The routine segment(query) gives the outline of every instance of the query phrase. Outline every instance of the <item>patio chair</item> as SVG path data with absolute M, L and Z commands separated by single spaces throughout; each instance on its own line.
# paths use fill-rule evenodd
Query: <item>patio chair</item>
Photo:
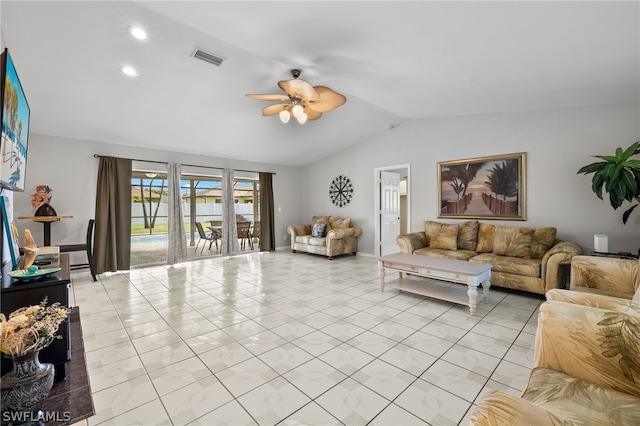
M 251 248 L 250 235 L 250 230 L 251 222 L 247 221 L 243 221 L 241 222 L 237 222 L 237 236 L 240 240 L 240 246 L 241 250 L 245 250 L 245 240 L 249 241 L 249 244 Z
M 202 254 L 207 241 L 209 241 L 209 251 L 214 241 L 216 244 L 216 250 L 218 247 L 217 240 L 220 239 L 220 235 L 211 231 L 207 233 L 204 229 L 201 222 L 195 222 L 196 227 L 200 238 L 196 244 L 195 251 L 196 251 L 201 241 L 205 241 L 201 250 L 201 254 Z
M 261 228 L 260 223 L 261 222 L 257 221 L 250 230 L 249 235 L 249 244 L 251 248 L 251 250 L 254 250 L 254 240 L 257 239 L 258 245 L 258 249 L 260 249 L 260 238 Z

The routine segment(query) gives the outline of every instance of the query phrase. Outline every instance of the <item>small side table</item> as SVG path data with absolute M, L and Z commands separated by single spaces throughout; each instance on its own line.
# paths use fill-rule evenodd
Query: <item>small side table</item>
M 44 229 L 44 246 L 51 246 L 51 223 L 60 221 L 61 219 L 72 218 L 74 216 L 22 216 L 17 219 L 26 219 L 31 220 L 35 222 L 39 222 L 43 223 Z
M 603 252 L 591 251 L 590 255 L 592 256 L 603 257 L 609 257 L 623 259 L 638 259 L 640 254 L 639 255 L 635 255 L 629 252 L 616 252 L 618 253 L 610 252 Z
M 561 276 L 563 280 L 564 287 L 568 290 L 570 289 L 571 269 L 571 260 L 564 260 L 559 262 L 560 272 Z

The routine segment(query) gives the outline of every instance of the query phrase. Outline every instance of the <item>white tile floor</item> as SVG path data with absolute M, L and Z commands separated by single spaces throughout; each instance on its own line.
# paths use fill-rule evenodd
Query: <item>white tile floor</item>
M 96 416 L 89 419 L 89 425 L 426 425 L 466 424 L 478 397 L 486 390 L 500 389 L 518 396 L 525 385 L 532 365 L 534 334 L 541 297 L 492 287 L 489 303 L 481 303 L 475 317 L 469 317 L 467 307 L 388 289 L 381 294 L 375 258 L 344 256 L 330 261 L 320 256 L 285 251 L 192 261 L 175 267 L 159 266 L 101 275 L 95 284 L 85 271 L 73 274 L 72 297 L 80 308 Z

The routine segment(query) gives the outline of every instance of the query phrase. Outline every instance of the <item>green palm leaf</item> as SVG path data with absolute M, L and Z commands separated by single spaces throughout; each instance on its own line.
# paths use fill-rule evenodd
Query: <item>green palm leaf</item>
M 616 209 L 622 206 L 625 201 L 640 200 L 640 160 L 631 159 L 631 157 L 640 153 L 640 140 L 625 149 L 618 147 L 615 152 L 615 156 L 605 155 L 599 155 L 593 156 L 603 161 L 588 164 L 580 168 L 577 173 L 586 175 L 593 174 L 592 181 L 592 190 L 598 198 L 603 199 L 603 189 L 608 193 L 611 206 Z M 637 204 L 624 212 L 623 217 L 624 224 Z

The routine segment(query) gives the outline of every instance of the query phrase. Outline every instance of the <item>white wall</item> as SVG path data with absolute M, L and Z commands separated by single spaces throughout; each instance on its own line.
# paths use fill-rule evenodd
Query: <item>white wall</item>
M 298 222 L 301 216 L 302 169 L 298 168 L 171 152 L 55 137 L 36 134 L 30 134 L 29 141 L 25 192 L 14 192 L 14 216 L 33 216 L 35 210 L 31 205 L 31 196 L 38 184 L 47 184 L 54 190 L 51 204 L 59 215 L 71 215 L 74 219 L 64 219 L 51 225 L 51 244 L 83 243 L 86 233 L 86 225 L 89 219 L 95 217 L 95 200 L 98 159 L 92 156 L 96 154 L 127 158 L 177 162 L 187 164 L 270 172 L 277 173 L 273 178 L 275 213 L 276 247 L 284 247 L 289 245 L 288 240 L 283 239 L 288 225 Z M 22 244 L 24 228 L 30 229 L 38 245 L 43 245 L 43 225 L 26 220 L 16 220 Z
M 590 177 L 575 174 L 580 167 L 592 161 L 591 155 L 612 153 L 619 146 L 625 147 L 640 139 L 640 104 L 625 104 L 409 121 L 381 136 L 302 168 L 264 164 L 40 135 L 30 134 L 26 192 L 14 194 L 14 217 L 34 215 L 30 200 L 36 184 L 49 184 L 54 190 L 52 205 L 60 215 L 71 215 L 75 217 L 52 224 L 52 243 L 61 244 L 83 241 L 88 219 L 94 217 L 96 180 L 98 162 L 93 153 L 123 157 L 277 172 L 274 180 L 276 247 L 286 247 L 289 243 L 284 237 L 289 224 L 308 223 L 313 215 L 349 216 L 363 231 L 359 246 L 360 253 L 372 255 L 374 251 L 374 168 L 410 163 L 411 231 L 422 230 L 422 219 L 437 220 L 436 162 L 519 152 L 527 152 L 527 222 L 496 221 L 517 226 L 556 226 L 560 238 L 577 241 L 586 252 L 592 249 L 594 233 L 608 234 L 610 251 L 637 251 L 640 246 L 640 208 L 634 212 L 627 225 L 622 225 L 621 218 L 624 207 L 615 212 L 606 201 L 599 200 L 590 190 Z M 354 184 L 355 193 L 351 204 L 344 208 L 333 207 L 328 194 L 330 183 L 339 173 L 348 176 Z M 26 226 L 31 230 L 38 245 L 42 243 L 42 225 L 25 220 L 16 220 L 21 236 Z
M 627 225 L 623 225 L 621 219 L 625 206 L 615 211 L 608 202 L 599 200 L 591 190 L 591 177 L 575 174 L 579 168 L 593 161 L 591 155 L 612 154 L 616 147 L 626 147 L 640 139 L 640 104 L 624 104 L 431 119 L 410 121 L 378 137 L 321 160 L 303 170 L 303 222 L 308 223 L 313 215 L 349 216 L 356 225 L 364 228 L 359 243 L 359 252 L 366 254 L 374 254 L 374 168 L 411 162 L 410 190 L 411 202 L 411 231 L 422 230 L 422 220 L 438 220 L 437 162 L 520 152 L 527 152 L 527 221 L 498 221 L 494 223 L 517 226 L 556 226 L 559 238 L 577 241 L 587 253 L 593 248 L 593 234 L 600 233 L 609 235 L 609 250 L 637 252 L 640 247 L 640 206 L 632 215 Z M 348 176 L 354 184 L 355 194 L 350 205 L 341 209 L 331 205 L 327 190 L 333 178 L 341 174 Z

